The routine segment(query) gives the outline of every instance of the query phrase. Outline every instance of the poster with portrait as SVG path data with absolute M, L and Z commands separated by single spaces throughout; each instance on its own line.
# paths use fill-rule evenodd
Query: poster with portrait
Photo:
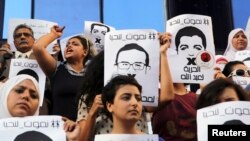
M 197 112 L 197 119 L 198 141 L 207 141 L 208 135 L 208 125 L 233 125 L 231 124 L 238 125 L 249 125 L 250 123 L 250 102 L 246 101 L 233 101 L 229 102 L 225 102 L 221 103 L 215 105 L 200 109 Z
M 40 106 L 42 106 L 44 94 L 45 88 L 46 77 L 42 70 L 38 64 L 36 60 L 30 59 L 11 59 L 9 75 L 9 77 L 12 77 L 21 74 L 27 74 L 32 76 L 38 81 L 40 90 L 41 96 Z
M 0 119 L 0 138 L 5 140 L 3 141 L 39 141 L 66 141 L 66 136 L 65 132 L 63 128 L 64 121 L 63 121 L 61 116 L 29 116 L 25 117 L 17 117 Z
M 118 74 L 128 75 L 135 78 L 142 86 L 142 99 L 143 105 L 152 106 L 158 106 L 158 97 L 159 75 L 159 50 L 160 46 L 157 31 L 149 29 L 144 29 L 139 30 L 133 29 L 135 30 L 120 30 L 112 31 L 106 34 L 105 39 L 105 63 L 104 74 L 105 84 L 114 76 Z
M 84 34 L 81 33 L 77 34 L 70 36 L 64 38 L 59 41 L 61 49 L 62 57 L 63 55 L 63 60 L 65 61 L 64 51 L 65 51 L 67 43 L 69 39 L 75 36 L 84 36 L 82 35 Z
M 107 25 L 104 24 L 99 22 L 89 21 L 85 21 L 84 26 L 84 35 L 88 36 L 92 41 L 95 46 L 98 53 L 102 50 L 104 49 L 104 38 L 106 34 L 107 33 L 111 31 L 114 31 L 115 29 L 114 27 Z
M 215 63 L 215 50 L 213 37 L 211 17 L 207 16 L 192 14 L 185 14 L 174 17 L 168 20 L 166 28 L 168 32 L 172 34 L 172 38 L 170 48 L 168 51 L 168 59 L 172 76 L 174 82 L 181 83 L 207 83 L 213 80 L 214 70 L 213 70 Z
M 100 135 L 95 135 L 95 140 L 93 141 L 159 141 L 159 138 L 157 134 L 98 134 Z
M 15 51 L 16 49 L 15 44 L 14 46 L 14 41 L 13 37 L 14 31 L 16 27 L 17 26 L 21 24 L 25 24 L 29 26 L 30 26 L 34 33 L 34 35 L 35 41 L 43 35 L 50 33 L 52 25 L 58 25 L 57 23 L 49 21 L 34 19 L 11 19 L 9 20 L 8 31 L 8 43 L 10 44 L 11 48 L 11 49 Z M 52 47 L 55 42 L 56 44 L 56 41 L 53 41 L 47 48 L 47 49 L 52 55 Z

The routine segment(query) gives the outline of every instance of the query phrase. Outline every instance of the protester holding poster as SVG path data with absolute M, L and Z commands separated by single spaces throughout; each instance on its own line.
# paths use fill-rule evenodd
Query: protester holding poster
M 187 90 L 186 84 L 182 83 L 173 83 L 171 76 L 170 68 L 164 71 L 163 72 L 161 68 L 161 76 L 165 74 L 169 77 L 160 77 L 167 79 L 167 83 L 161 82 L 162 87 L 161 88 L 161 96 L 165 96 L 168 97 L 168 102 L 162 105 L 153 113 L 152 120 L 152 125 L 153 133 L 158 135 L 167 141 L 176 140 L 196 140 L 196 109 L 195 107 L 197 94 Z M 165 68 L 169 68 L 168 63 L 169 62 L 168 57 L 168 53 L 171 41 L 171 34 L 167 33 L 167 37 L 168 41 L 165 48 L 161 48 L 161 67 L 165 66 Z M 170 112 L 172 114 L 166 114 Z M 165 124 L 167 126 L 161 126 Z
M 34 53 L 36 57 L 39 64 L 43 71 L 49 79 L 51 83 L 52 95 L 53 104 L 52 113 L 54 115 L 59 115 L 64 116 L 74 121 L 76 120 L 77 114 L 77 110 L 76 93 L 80 92 L 81 86 L 81 82 L 83 78 L 85 67 L 85 63 L 91 58 L 95 55 L 94 48 L 93 50 L 93 45 L 90 40 L 87 39 L 82 36 L 75 36 L 69 39 L 67 43 L 66 48 L 64 51 L 64 55 L 66 60 L 65 62 L 57 62 L 49 53 L 46 49 L 49 44 L 61 36 L 64 28 L 57 26 L 53 26 L 50 33 L 39 38 L 33 47 Z
M 235 59 L 235 55 L 237 51 L 248 50 L 250 49 L 248 41 L 249 41 L 248 37 L 244 30 L 240 28 L 235 28 L 237 29 L 234 29 L 229 33 L 228 38 L 228 42 L 227 47 L 224 53 L 224 55 L 229 59 L 227 60 L 231 61 Z
M 18 75 L 7 80 L 0 89 L 0 118 L 17 117 L 29 116 L 34 115 L 38 115 L 39 113 L 39 108 L 40 94 L 38 82 L 37 83 L 36 79 L 29 75 L 21 74 L 23 75 Z
M 34 116 L 38 116 L 39 114 L 39 102 L 41 99 L 40 95 L 41 96 L 38 83 L 36 79 L 29 75 L 24 74 L 20 74 L 9 79 L 1 86 L 0 91 L 0 119 L 5 119 L 13 117 L 21 117 Z M 81 130 L 75 124 L 65 118 L 61 118 L 64 120 L 64 129 L 69 140 L 78 139 L 79 130 Z M 5 125 L 1 127 L 1 131 L 5 131 L 3 129 Z M 15 139 L 17 139 L 22 138 L 21 134 L 20 136 Z M 1 138 L 3 134 L 1 134 L 0 137 Z M 16 127 L 14 126 L 10 125 L 12 126 L 10 127 Z M 21 130 L 19 129 L 19 131 L 23 131 Z M 13 136 L 13 132 L 11 132 L 12 134 Z
M 104 84 L 104 50 L 100 52 L 99 53 L 99 54 L 94 57 L 87 66 L 85 74 L 83 79 L 82 86 L 82 91 L 79 96 L 78 115 L 77 121 L 82 128 L 80 136 L 80 140 L 87 141 L 95 140 L 94 139 L 94 135 L 99 134 L 104 134 L 109 133 L 112 131 L 113 123 L 107 116 L 103 111 L 103 105 L 101 101 L 101 94 Z M 146 115 L 144 111 L 137 123 L 136 125 L 137 129 L 143 132 L 147 133 L 148 131 L 146 117 Z
M 102 103 L 104 104 L 104 108 L 107 113 L 108 117 L 112 119 L 113 123 L 113 127 L 111 133 L 112 134 L 146 134 L 136 128 L 136 124 L 139 119 L 140 119 L 142 112 L 142 103 L 141 98 L 142 86 L 137 82 L 135 78 L 130 76 L 124 75 L 118 75 L 111 78 L 111 79 L 104 87 L 102 91 Z

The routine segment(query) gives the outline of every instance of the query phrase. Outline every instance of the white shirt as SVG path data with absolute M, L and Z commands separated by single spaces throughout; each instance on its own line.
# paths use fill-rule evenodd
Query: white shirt
M 29 57 L 32 52 L 32 50 L 30 51 L 25 53 L 19 52 L 21 51 L 16 51 L 15 54 L 15 58 L 29 58 Z

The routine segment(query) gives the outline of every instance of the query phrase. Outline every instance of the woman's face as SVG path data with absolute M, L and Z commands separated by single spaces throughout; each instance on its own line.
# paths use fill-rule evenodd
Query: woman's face
M 137 87 L 133 85 L 121 85 L 119 89 L 117 91 L 114 100 L 113 104 L 109 103 L 107 105 L 108 110 L 112 113 L 113 119 L 114 120 L 119 119 L 117 120 L 128 121 L 132 121 L 136 122 L 140 119 L 142 111 L 141 93 L 139 91 Z
M 87 55 L 88 52 L 87 51 L 83 46 L 81 42 L 78 38 L 72 38 L 68 40 L 66 47 L 64 51 L 65 58 L 67 59 L 72 57 L 77 58 L 82 58 Z
M 14 117 L 18 117 L 31 116 L 35 114 L 39 105 L 39 95 L 34 83 L 30 80 L 27 79 L 22 81 L 12 88 L 7 98 L 7 106 L 10 114 Z
M 240 50 L 242 50 L 246 49 L 248 42 L 246 35 L 241 31 L 240 31 L 236 34 L 235 34 L 232 40 L 232 44 L 235 49 L 239 51 Z
M 232 101 L 239 101 L 239 97 L 238 97 L 236 92 L 233 88 L 227 87 L 229 88 L 225 88 L 221 95 L 218 99 L 219 103 L 223 102 Z

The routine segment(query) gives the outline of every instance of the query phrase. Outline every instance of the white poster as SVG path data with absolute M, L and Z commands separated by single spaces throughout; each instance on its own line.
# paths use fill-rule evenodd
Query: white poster
M 91 21 L 85 21 L 84 26 L 84 34 L 90 38 L 94 44 L 98 53 L 102 50 L 104 49 L 104 38 L 106 34 L 107 33 L 111 31 L 114 31 L 115 29 L 115 28 L 108 25 L 103 24 L 103 23 Z
M 250 50 L 244 50 L 240 51 L 237 51 L 235 55 L 235 59 L 233 60 L 243 61 L 245 65 L 249 68 L 250 68 Z
M 233 101 L 231 102 L 226 102 L 220 103 L 215 105 L 200 109 L 197 112 L 197 119 L 198 141 L 207 141 L 208 139 L 208 125 L 225 125 L 234 124 L 236 123 L 240 125 L 249 125 L 250 123 L 250 102 L 244 101 Z
M 146 29 L 144 30 L 120 30 L 112 31 L 106 34 L 105 39 L 105 74 L 104 78 L 105 80 L 105 84 L 110 80 L 113 75 L 121 74 L 130 76 L 135 78 L 142 86 L 142 99 L 143 105 L 148 106 L 156 106 L 158 105 L 159 67 L 159 50 L 160 46 L 158 36 L 156 30 Z
M 10 19 L 8 27 L 8 42 L 11 46 L 11 50 L 16 50 L 16 48 L 14 44 L 13 33 L 16 27 L 17 26 L 21 24 L 25 24 L 31 27 L 34 33 L 34 35 L 35 41 L 43 35 L 50 33 L 52 25 L 58 25 L 57 23 L 43 20 L 33 19 Z M 47 49 L 51 54 L 52 52 L 52 48 L 54 43 L 55 45 L 56 41 L 55 41 L 49 45 Z
M 133 134 L 98 134 L 100 135 L 95 135 L 95 140 L 93 141 L 159 141 L 159 139 L 158 135 L 154 134 L 135 134 L 137 135 Z
M 35 140 L 44 141 L 66 141 L 66 136 L 65 132 L 63 128 L 64 121 L 62 121 L 62 117 L 60 116 L 29 116 L 27 117 L 17 117 L 0 119 L 0 136 L 1 140 L 8 141 L 31 141 Z
M 32 76 L 38 81 L 41 95 L 40 98 L 41 98 L 40 105 L 41 107 L 43 102 L 44 96 L 45 87 L 46 77 L 45 75 L 38 64 L 36 60 L 30 59 L 11 59 L 9 75 L 9 77 L 11 77 L 15 76 L 19 74 L 27 74 Z
M 213 80 L 214 70 L 213 70 L 215 63 L 215 50 L 213 38 L 212 25 L 211 17 L 207 16 L 191 14 L 185 14 L 183 15 L 177 16 L 167 21 L 167 28 L 166 26 L 167 32 L 172 33 L 172 38 L 170 48 L 168 52 L 168 59 L 172 76 L 174 82 L 181 83 L 207 83 Z

